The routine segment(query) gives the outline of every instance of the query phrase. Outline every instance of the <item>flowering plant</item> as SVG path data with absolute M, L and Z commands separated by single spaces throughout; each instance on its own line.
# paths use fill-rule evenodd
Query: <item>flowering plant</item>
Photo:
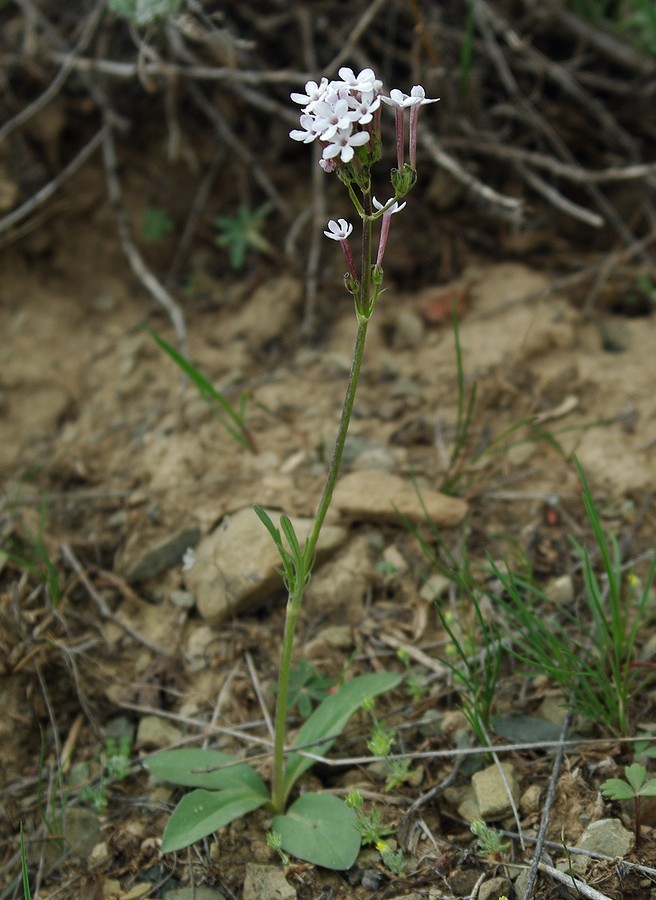
M 270 791 L 254 768 L 221 751 L 188 749 L 167 751 L 151 757 L 145 764 L 156 777 L 195 789 L 181 799 L 168 822 L 161 845 L 164 851 L 174 851 L 204 837 L 233 820 L 262 806 L 271 811 L 275 847 L 281 851 L 331 869 L 347 869 L 355 862 L 362 841 L 354 810 L 331 793 L 303 793 L 287 807 L 292 787 L 314 762 L 312 753 L 325 755 L 354 713 L 375 695 L 392 690 L 402 678 L 394 673 L 374 673 L 353 678 L 322 701 L 295 736 L 291 749 L 286 748 L 287 718 L 294 635 L 304 593 L 311 576 L 319 536 L 330 505 L 339 470 L 355 398 L 368 325 L 381 292 L 383 263 L 392 217 L 407 206 L 403 199 L 416 184 L 417 127 L 419 107 L 437 101 L 426 98 L 423 87 L 414 85 L 409 96 L 395 89 L 386 97 L 372 69 L 364 68 L 357 76 L 350 68 L 342 67 L 337 81 L 306 82 L 305 93 L 291 93 L 292 100 L 302 106 L 299 127 L 289 137 L 306 144 L 318 140 L 322 147 L 321 168 L 342 180 L 362 224 L 361 259 L 357 266 L 349 241 L 354 226 L 343 218 L 329 221 L 324 234 L 341 245 L 346 261 L 345 285 L 354 298 L 358 326 L 353 361 L 326 483 L 309 536 L 302 547 L 289 518 L 282 514 L 278 527 L 259 505 L 255 510 L 277 546 L 288 597 L 276 699 L 272 782 Z M 381 102 L 395 109 L 397 167 L 391 170 L 393 197 L 382 203 L 372 193 L 371 167 L 382 158 Z M 409 107 L 409 163 L 404 162 L 405 109 Z M 380 222 L 377 252 L 373 258 L 373 225 Z

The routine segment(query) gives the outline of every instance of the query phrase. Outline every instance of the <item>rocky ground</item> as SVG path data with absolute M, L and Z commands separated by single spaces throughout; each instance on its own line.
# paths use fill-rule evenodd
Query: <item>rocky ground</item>
M 261 809 L 181 853 L 162 854 L 160 837 L 181 792 L 150 779 L 144 763 L 156 750 L 204 745 L 248 758 L 266 780 L 270 774 L 270 727 L 286 600 L 274 546 L 252 507 L 290 516 L 301 535 L 308 529 L 323 488 L 350 367 L 356 325 L 351 299 L 343 289 L 341 248 L 326 240 L 314 268 L 312 235 L 328 217 L 348 215 L 347 200 L 335 178 L 320 188 L 326 216 L 313 226 L 308 199 L 317 197 L 308 148 L 289 148 L 288 82 L 255 81 L 259 91 L 211 94 L 225 118 L 194 119 L 209 106 L 195 81 L 188 90 L 200 103 L 163 137 L 164 102 L 148 66 L 111 97 L 133 129 L 118 134 L 118 165 L 102 167 L 98 145 L 46 205 L 15 229 L 0 227 L 0 542 L 0 900 L 22 897 L 20 830 L 24 832 L 27 879 L 36 898 L 370 899 L 524 898 L 537 840 L 544 840 L 534 897 L 573 897 L 572 871 L 584 897 L 641 900 L 656 897 L 656 802 L 642 800 L 642 841 L 636 845 L 634 805 L 604 798 L 599 787 L 634 760 L 634 742 L 656 734 L 653 602 L 639 631 L 633 665 L 642 677 L 630 703 L 628 736 L 580 716 L 571 743 L 561 746 L 568 703 L 552 679 L 518 662 L 489 561 L 507 561 L 544 589 L 537 614 L 567 623 L 572 643 L 588 641 L 592 625 L 575 537 L 601 574 L 599 553 L 582 501 L 575 456 L 587 476 L 604 525 L 619 540 L 627 592 L 646 575 L 655 545 L 656 416 L 652 182 L 619 171 L 618 145 L 632 152 L 649 131 L 650 93 L 636 91 L 631 109 L 601 80 L 580 83 L 608 91 L 615 121 L 602 157 L 589 125 L 546 92 L 538 126 L 520 103 L 513 170 L 504 168 L 504 144 L 487 140 L 504 106 L 462 108 L 457 69 L 430 64 L 432 83 L 440 85 L 445 154 L 426 123 L 418 186 L 393 224 L 386 260 L 386 288 L 372 321 L 344 462 L 299 623 L 295 658 L 306 706 L 354 675 L 390 670 L 405 674 L 404 685 L 377 700 L 376 716 L 396 733 L 395 750 L 411 759 L 407 778 L 387 791 L 388 763 L 368 760 L 372 720 L 359 711 L 330 752 L 301 782 L 300 790 L 362 791 L 367 815 L 377 809 L 391 849 L 402 853 L 403 866 L 394 872 L 375 846 L 365 846 L 351 870 L 333 873 L 293 859 L 284 864 L 265 842 L 270 819 Z M 25 138 L 0 148 L 0 212 L 8 215 L 93 138 L 92 117 L 103 110 L 82 75 L 63 102 L 32 122 Z M 481 628 L 454 575 L 455 568 L 480 592 L 482 621 L 498 628 L 504 652 L 485 753 L 467 723 L 441 610 L 474 660 L 481 660 Z M 175 296 L 186 322 L 190 359 L 216 389 L 244 412 L 252 448 L 233 440 L 217 407 L 205 401 L 154 341 L 149 329 L 175 345 L 180 335 L 149 293 L 145 269 Z M 260 208 L 258 198 L 272 200 L 262 231 L 267 241 L 235 271 L 217 237 L 215 214 Z M 582 173 L 569 161 L 523 150 L 548 122 L 591 155 L 578 157 L 609 180 L 566 181 Z M 529 164 L 595 210 L 612 211 L 607 220 L 573 203 L 544 212 L 544 190 L 532 194 L 520 221 Z M 526 43 L 507 52 L 526 92 L 558 69 Z M 265 74 L 296 35 L 264 7 L 254 20 L 277 54 L 258 65 Z M 487 83 L 499 23 L 481 3 L 478 83 Z M 124 214 L 143 268 L 127 265 L 116 210 Z M 476 817 L 498 830 L 496 847 L 478 843 L 469 826 Z M 113 20 L 115 52 L 124 61 L 134 50 L 125 26 Z M 23 16 L 4 10 L 3 38 L 22 35 Z M 653 59 L 633 53 L 634 75 L 647 85 Z M 334 41 L 347 40 L 323 12 L 314 25 Z M 431 30 L 406 27 L 432 61 Z M 107 200 L 112 173 L 121 182 L 123 207 Z M 454 43 L 453 28 L 430 21 L 438 40 Z M 409 50 L 401 42 L 396 65 L 410 77 Z M 300 700 L 289 721 L 292 735 L 308 710 Z M 175 49 L 196 38 L 182 19 Z M 485 137 L 460 129 L 469 114 Z M 458 311 L 460 369 L 451 310 Z M 608 126 L 608 110 L 598 104 L 590 109 Z M 155 237 L 143 225 L 156 210 Z

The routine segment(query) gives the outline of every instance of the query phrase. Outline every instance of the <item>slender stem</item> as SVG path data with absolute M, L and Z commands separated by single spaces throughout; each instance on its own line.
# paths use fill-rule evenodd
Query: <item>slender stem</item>
M 357 310 L 358 326 L 352 364 L 345 394 L 339 426 L 326 482 L 313 524 L 305 545 L 288 599 L 280 664 L 275 715 L 272 786 L 272 804 L 278 813 L 284 812 L 288 791 L 284 782 L 284 757 L 289 688 L 289 679 L 295 630 L 306 586 L 313 568 L 317 544 L 331 502 L 341 463 L 354 404 L 363 356 L 367 330 L 372 307 L 371 290 L 371 239 L 372 235 L 371 200 L 366 192 L 363 196 L 366 217 L 363 222 L 362 258 L 360 303 Z

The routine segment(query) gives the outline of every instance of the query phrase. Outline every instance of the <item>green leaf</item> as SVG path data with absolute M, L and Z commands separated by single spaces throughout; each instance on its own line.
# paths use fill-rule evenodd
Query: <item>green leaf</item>
M 272 828 L 282 836 L 282 849 L 296 857 L 331 870 L 344 870 L 353 866 L 360 848 L 361 838 L 356 826 L 356 813 L 343 802 L 332 794 L 307 793 L 298 798 L 284 815 L 274 816 Z
M 362 705 L 365 700 L 379 694 L 393 690 L 402 680 L 402 676 L 395 673 L 375 673 L 357 677 L 343 685 L 336 694 L 328 696 L 318 707 L 298 732 L 293 746 L 304 749 L 314 749 L 322 754 L 326 753 L 340 734 L 351 717 Z M 311 758 L 292 753 L 288 757 L 284 778 L 286 797 L 297 779 L 315 763 Z
M 246 789 L 268 800 L 268 789 L 258 773 L 249 765 L 240 761 L 232 755 L 218 751 L 195 748 L 169 750 L 153 755 L 144 761 L 144 767 L 160 780 L 174 784 L 211 790 L 230 789 Z
M 162 840 L 162 852 L 171 852 L 181 849 L 207 836 L 228 823 L 264 805 L 268 798 L 245 788 L 217 791 L 195 790 L 184 796 L 175 809 L 165 829 Z
M 645 796 L 656 797 L 656 778 L 652 778 L 644 784 L 640 790 L 640 795 L 644 797 Z
M 248 435 L 242 414 L 238 413 L 228 399 L 218 391 L 206 377 L 184 356 L 164 339 L 151 330 L 146 329 L 147 332 L 164 352 L 170 357 L 194 385 L 204 401 L 212 408 L 213 404 L 217 404 L 228 418 L 234 423 L 234 427 L 221 418 L 222 425 L 236 441 L 247 449 L 253 450 L 252 442 L 248 440 Z
M 274 524 L 267 512 L 258 504 L 254 504 L 252 508 L 269 533 L 277 548 L 281 550 L 282 546 L 282 542 L 279 529 Z
M 622 800 L 633 799 L 635 796 L 635 792 L 631 785 L 626 782 L 619 779 L 609 779 L 601 785 L 601 793 L 613 800 Z
M 638 763 L 633 763 L 633 764 L 624 768 L 626 779 L 636 794 L 640 793 L 642 787 L 646 779 L 646 768 Z

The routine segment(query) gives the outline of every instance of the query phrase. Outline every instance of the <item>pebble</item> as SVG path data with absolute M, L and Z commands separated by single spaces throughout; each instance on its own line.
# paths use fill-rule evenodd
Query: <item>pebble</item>
M 625 828 L 620 819 L 614 818 L 598 819 L 587 826 L 576 845 L 577 848 L 604 855 L 613 858 L 622 858 L 631 851 L 635 843 L 635 837 L 633 833 Z M 582 871 L 576 866 L 583 864 L 584 868 L 588 860 L 584 857 L 576 855 L 575 867 L 578 871 Z
M 116 564 L 117 568 L 129 582 L 135 583 L 149 580 L 182 563 L 183 555 L 187 549 L 195 547 L 200 537 L 200 529 L 196 526 L 186 527 L 144 546 L 143 536 L 136 531 L 128 541 Z
M 399 513 L 414 523 L 423 523 L 429 517 L 437 527 L 452 527 L 462 522 L 467 512 L 468 505 L 463 499 L 451 497 L 431 489 L 421 488 L 419 496 L 412 482 L 394 474 L 378 470 L 350 472 L 338 480 L 333 497 L 333 504 L 343 517 L 352 520 L 385 523 L 400 524 Z
M 246 871 L 243 889 L 243 900 L 294 900 L 297 896 L 296 890 L 285 879 L 283 872 L 279 866 L 263 865 L 248 863 L 246 867 Z
M 158 716 L 148 715 L 140 719 L 135 744 L 136 749 L 158 749 L 179 743 L 182 738 L 182 732 L 168 721 Z
M 497 765 L 490 766 L 472 776 L 472 783 L 481 819 L 487 823 L 500 820 L 511 814 L 512 810 L 508 789 L 515 804 L 519 803 L 519 785 L 514 776 L 514 766 L 509 763 L 501 763 L 500 767 L 503 771 L 507 787 Z

